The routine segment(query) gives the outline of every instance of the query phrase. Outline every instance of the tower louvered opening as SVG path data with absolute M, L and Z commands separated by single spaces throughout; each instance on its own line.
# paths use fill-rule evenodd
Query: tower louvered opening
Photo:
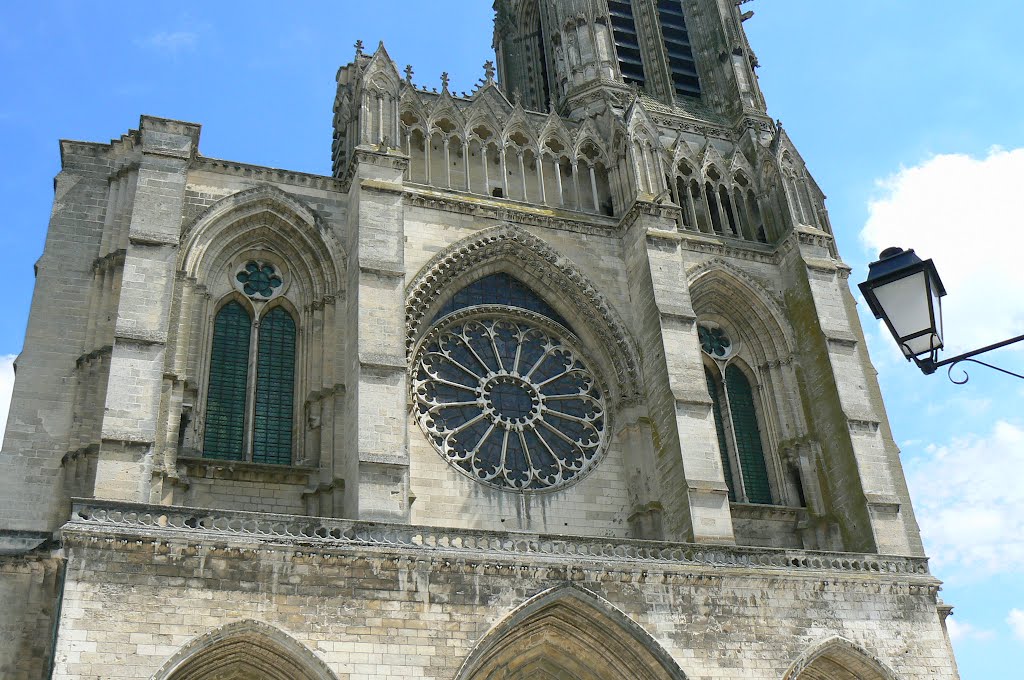
M 657 7 L 668 62 L 675 92 L 684 96 L 700 97 L 701 89 L 695 61 L 693 55 L 681 2 L 677 0 L 658 0 Z
M 638 35 L 634 21 L 632 5 L 628 0 L 608 0 L 609 13 L 613 30 L 613 37 L 620 69 L 623 78 L 626 83 L 635 83 L 640 87 L 644 86 L 645 79 Z

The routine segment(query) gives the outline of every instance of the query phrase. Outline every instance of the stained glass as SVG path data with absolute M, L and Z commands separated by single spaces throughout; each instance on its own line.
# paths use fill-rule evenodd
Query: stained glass
M 222 307 L 216 316 L 210 362 L 210 373 L 207 399 L 203 457 L 233 460 L 244 460 L 244 447 L 243 443 L 250 340 L 252 323 L 249 313 L 237 302 L 232 301 Z
M 524 283 L 506 273 L 497 273 L 480 278 L 461 289 L 448 301 L 434 317 L 434 321 L 452 312 L 468 307 L 487 304 L 498 304 L 525 309 L 539 313 L 557 322 L 567 328 L 571 328 L 564 318 Z
M 533 490 L 557 487 L 574 479 L 592 466 L 604 443 L 605 419 L 604 398 L 596 380 L 579 356 L 555 333 L 539 328 L 532 319 L 513 313 L 505 314 L 482 313 L 465 320 L 454 320 L 431 332 L 420 353 L 413 389 L 417 419 L 439 452 L 456 468 L 480 481 L 504 488 Z
M 290 464 L 292 459 L 292 429 L 293 425 L 296 327 L 293 318 L 284 308 L 276 307 L 261 320 L 259 338 L 253 435 L 253 461 L 259 463 Z
M 733 502 L 737 500 L 734 486 L 733 471 L 728 452 L 726 434 L 722 414 L 721 401 L 719 393 L 719 384 L 709 370 L 705 368 L 708 391 L 713 403 L 712 408 L 721 459 L 725 480 L 728 487 L 729 500 Z
M 753 395 L 749 381 L 741 370 L 733 364 L 726 369 L 726 386 L 743 481 L 748 501 L 752 503 L 771 504 L 772 500 L 768 477 L 755 408 Z
M 277 289 L 283 285 L 283 280 L 272 265 L 259 263 L 251 261 L 246 264 L 244 268 L 236 274 L 236 279 L 241 285 L 246 296 L 267 298 L 271 297 Z
M 724 358 L 729 352 L 731 346 L 731 342 L 722 329 L 702 325 L 698 327 L 698 335 L 702 350 L 708 354 L 717 358 Z

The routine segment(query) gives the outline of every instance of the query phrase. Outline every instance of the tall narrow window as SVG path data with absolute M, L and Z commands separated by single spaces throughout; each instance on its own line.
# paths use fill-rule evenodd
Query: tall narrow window
M 733 469 L 729 457 L 726 435 L 722 415 L 722 405 L 717 382 L 709 369 L 705 368 L 706 380 L 709 393 L 712 400 L 712 408 L 718 442 L 725 480 L 728 487 L 729 500 L 733 502 L 737 500 L 733 478 Z
M 752 503 L 772 504 L 772 500 L 752 391 L 749 381 L 740 369 L 734 365 L 726 367 L 725 380 L 736 443 L 737 453 L 747 499 Z
M 752 387 L 746 375 L 735 363 L 730 363 L 735 347 L 722 329 L 701 325 L 698 329 L 702 350 L 715 360 L 715 367 L 705 366 L 705 372 L 725 479 L 729 489 L 729 500 L 760 504 L 772 504 L 773 502 Z M 725 363 L 724 380 L 719 369 Z
M 638 35 L 634 21 L 631 0 L 608 0 L 609 13 L 613 30 L 613 39 L 621 73 L 626 84 L 635 82 L 638 86 L 643 87 L 645 80 Z
M 253 462 L 279 464 L 290 464 L 291 458 L 295 356 L 295 322 L 284 308 L 276 307 L 265 316 L 260 325 L 253 436 Z
M 690 43 L 685 18 L 680 0 L 658 0 L 657 7 L 668 62 L 675 92 L 680 95 L 697 97 L 701 94 L 700 84 Z
M 211 354 L 204 443 L 204 456 L 229 460 L 243 460 L 245 456 L 244 439 L 245 419 L 252 318 L 239 302 L 232 301 L 222 307 L 215 319 Z
M 296 349 L 296 322 L 283 306 L 266 303 L 283 291 L 285 283 L 282 273 L 267 263 L 250 261 L 235 274 L 236 288 L 253 301 L 252 309 L 259 313 L 255 318 L 243 301 L 231 300 L 220 309 L 215 318 L 209 366 L 203 453 L 206 458 L 286 465 L 292 461 Z

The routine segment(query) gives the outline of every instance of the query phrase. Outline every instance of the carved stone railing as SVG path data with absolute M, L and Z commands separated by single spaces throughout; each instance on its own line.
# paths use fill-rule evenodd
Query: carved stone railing
M 551 535 L 381 523 L 351 520 L 166 506 L 74 498 L 71 521 L 61 530 L 67 535 L 75 532 L 128 534 L 175 538 L 193 535 L 203 542 L 244 539 L 259 542 L 325 548 L 362 547 L 476 557 L 564 558 L 605 563 L 641 563 L 652 566 L 709 566 L 781 570 L 803 572 L 824 571 L 884 575 L 930 576 L 926 558 L 715 545 Z

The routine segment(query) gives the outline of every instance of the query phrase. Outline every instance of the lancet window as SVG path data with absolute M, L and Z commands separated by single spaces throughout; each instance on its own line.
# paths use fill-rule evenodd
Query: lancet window
M 203 446 L 203 457 L 283 465 L 292 463 L 296 349 L 296 322 L 291 312 L 282 305 L 274 303 L 286 282 L 273 264 L 249 260 L 235 275 L 234 282 L 238 293 L 227 300 L 215 314 L 210 353 Z
M 735 355 L 735 346 L 724 330 L 718 326 L 700 325 L 698 331 L 702 350 L 710 359 L 705 365 L 705 375 L 712 406 L 714 420 L 724 473 L 731 501 L 761 504 L 773 504 L 773 499 L 766 462 L 756 396 L 750 380 Z

